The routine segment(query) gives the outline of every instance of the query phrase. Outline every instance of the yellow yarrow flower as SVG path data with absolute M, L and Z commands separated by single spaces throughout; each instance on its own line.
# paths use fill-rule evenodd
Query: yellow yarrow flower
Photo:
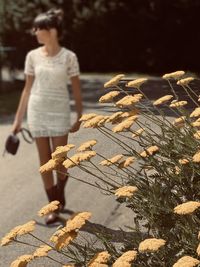
M 30 255 L 26 254 L 28 255 L 23 255 L 19 257 L 14 261 L 11 263 L 10 267 L 26 267 L 30 261 L 31 262 L 34 258 L 33 255 Z
M 168 73 L 163 75 L 162 77 L 165 79 L 170 79 L 171 78 L 178 79 L 184 75 L 186 73 L 183 71 L 175 71 L 177 72 Z
M 199 123 L 200 119 L 199 117 L 198 119 L 194 120 L 197 122 L 198 121 Z
M 133 105 L 139 102 L 143 96 L 142 94 L 137 94 L 133 95 L 129 95 L 124 97 L 118 101 L 116 102 L 116 106 L 120 108 L 128 107 Z
M 123 113 L 119 116 L 122 118 L 126 118 L 134 116 L 138 114 L 139 112 L 139 110 L 135 108 L 130 111 L 124 112 L 121 112 Z
M 90 160 L 90 159 L 96 155 L 96 152 L 94 151 L 86 151 L 82 153 L 77 154 L 79 155 L 79 162 L 86 161 Z
M 135 157 L 128 157 L 127 159 L 121 162 L 120 163 L 118 167 L 121 168 L 125 168 L 129 166 L 135 161 Z
M 173 95 L 166 95 L 162 97 L 153 102 L 154 107 L 155 106 L 163 104 L 170 100 L 172 97 L 173 99 Z
M 63 165 L 66 169 L 71 168 L 76 166 L 80 163 L 79 160 L 78 156 L 75 155 L 73 156 L 69 159 L 65 160 L 63 163 Z
M 114 86 L 118 85 L 119 81 L 126 76 L 123 74 L 119 74 L 117 75 L 110 80 L 104 84 L 104 88 L 114 87 Z
M 119 155 L 117 155 L 111 158 L 101 161 L 99 164 L 103 166 L 109 166 L 118 162 L 119 162 L 119 160 L 124 156 L 121 154 Z
M 190 256 L 184 256 L 178 260 L 173 266 L 174 267 L 193 267 L 199 264 L 200 262 L 200 261 Z
M 91 218 L 92 214 L 89 212 L 82 212 L 78 213 L 74 215 L 69 219 L 67 220 L 65 229 L 66 229 L 67 232 L 78 230 Z
M 101 103 L 105 103 L 112 102 L 114 97 L 115 97 L 120 94 L 120 91 L 112 91 L 106 94 L 101 97 L 100 96 L 99 102 Z
M 175 207 L 174 209 L 174 213 L 181 215 L 190 214 L 194 212 L 194 211 L 200 207 L 200 202 L 194 201 L 190 201 L 186 202 Z
M 128 87 L 133 87 L 139 89 L 141 85 L 147 81 L 149 79 L 145 78 L 140 78 L 133 80 L 127 83 L 129 84 L 125 85 Z
M 50 238 L 50 241 L 54 243 L 56 243 L 57 242 L 59 237 L 65 233 L 67 233 L 66 228 L 64 227 L 58 230 L 54 233 L 53 234 Z
M 195 79 L 193 77 L 190 77 L 182 79 L 177 82 L 177 85 L 186 86 L 192 81 Z
M 107 122 L 111 122 L 113 124 L 120 123 L 125 119 L 133 116 L 138 114 L 140 112 L 136 109 L 133 109 L 133 110 L 126 112 L 121 112 L 123 111 L 116 112 L 110 116 L 108 118 L 106 121 Z
M 200 121 L 198 120 L 192 123 L 190 124 L 194 127 L 200 127 Z
M 121 111 L 117 112 L 116 112 L 109 116 L 107 120 L 107 122 L 110 122 L 115 123 L 115 122 L 119 120 L 117 119 L 121 117 L 120 116 L 124 113 Z
M 130 266 L 131 267 L 131 263 L 136 259 L 137 253 L 137 252 L 133 250 L 129 250 L 131 251 L 128 251 L 124 253 L 114 262 L 112 266 L 115 267 L 126 267 Z
M 124 120 L 112 129 L 112 130 L 114 133 L 121 132 L 125 130 L 131 129 L 130 128 L 134 122 L 138 119 L 138 115 L 136 115 L 134 116 L 128 117 L 128 118 Z
M 38 216 L 42 217 L 43 216 L 48 214 L 58 209 L 60 202 L 56 200 L 54 201 L 53 201 L 41 208 L 38 212 Z
M 52 247 L 51 247 L 47 245 L 43 245 L 41 246 L 37 249 L 36 250 L 33 254 L 34 258 L 46 257 L 48 254 L 48 252 L 52 250 Z
M 90 113 L 88 114 L 83 114 L 79 120 L 80 121 L 86 121 L 91 119 L 99 115 L 94 113 Z
M 195 109 L 190 115 L 190 117 L 196 117 L 200 116 L 200 107 L 199 107 L 195 108 Z
M 175 166 L 175 174 L 178 175 L 180 174 L 181 170 L 178 166 Z
M 193 157 L 193 162 L 199 163 L 200 161 L 200 151 L 199 151 L 195 153 Z
M 71 168 L 78 165 L 83 161 L 87 161 L 89 160 L 96 155 L 96 152 L 94 151 L 86 151 L 82 153 L 78 153 L 74 155 L 68 159 L 63 162 L 63 166 L 66 168 Z
M 141 252 L 154 252 L 158 250 L 159 250 L 159 248 L 165 245 L 166 241 L 164 239 L 150 238 L 148 239 L 146 239 L 139 244 L 139 246 L 138 250 Z
M 138 191 L 138 188 L 134 186 L 124 186 L 120 188 L 119 187 L 116 191 L 115 189 L 115 195 L 118 197 L 128 197 L 128 198 L 133 196 L 136 191 Z
M 19 226 L 17 233 L 18 236 L 20 236 L 31 232 L 35 230 L 35 226 L 36 222 L 32 220 L 33 221 L 30 221 L 24 224 Z
M 97 116 L 91 119 L 86 121 L 83 125 L 84 128 L 95 128 L 100 126 L 98 125 L 101 120 L 105 118 L 104 117 L 103 115 L 97 115 Z
M 69 145 L 61 146 L 56 147 L 56 149 L 51 155 L 53 160 L 60 158 L 65 158 L 67 153 L 68 152 L 73 148 L 76 146 L 72 144 L 67 144 Z
M 196 131 L 198 132 L 194 133 L 194 135 L 193 135 L 195 139 L 200 140 L 200 131 Z
M 73 231 L 69 232 L 66 232 L 61 229 L 61 230 L 57 236 L 55 235 L 52 236 L 50 240 L 51 241 L 56 244 L 55 245 L 56 250 L 60 251 L 63 248 L 69 245 L 77 236 L 78 235 L 77 232 Z
M 189 164 L 189 160 L 187 159 L 179 159 L 179 163 L 183 165 L 187 164 L 188 162 Z
M 143 157 L 147 157 L 147 156 L 155 154 L 159 149 L 158 146 L 154 145 L 156 146 L 151 146 L 149 147 L 144 151 L 140 153 L 140 156 Z
M 185 101 L 180 101 L 174 100 L 174 102 L 173 100 L 169 106 L 172 108 L 176 108 L 184 106 L 189 102 Z
M 1 242 L 1 246 L 4 246 L 10 243 L 11 242 L 18 236 L 24 235 L 31 232 L 35 230 L 35 221 L 31 220 L 33 221 L 30 221 L 22 225 L 17 226 L 14 228 L 7 234 L 2 238 Z
M 100 264 L 107 264 L 107 263 L 111 256 L 107 251 L 104 251 L 97 253 L 90 261 L 87 266 L 90 267 L 94 267 L 101 266 L 99 267 L 103 266 Z
M 1 239 L 1 246 L 3 246 L 7 245 L 14 240 L 17 236 L 17 234 L 19 226 L 18 226 L 14 228 Z
M 139 136 L 145 131 L 143 130 L 145 129 L 141 128 L 137 130 L 137 132 L 136 130 L 132 136 L 134 138 Z
M 200 125 L 200 118 L 196 119 L 193 123 L 190 124 L 194 127 L 199 127 Z
M 105 122 L 106 123 L 110 116 L 108 115 L 106 116 L 105 116 L 98 122 L 97 126 L 99 127 L 104 126 Z
M 77 151 L 82 152 L 86 150 L 91 149 L 97 142 L 97 140 L 90 140 L 88 141 L 83 143 L 77 150 Z
M 51 159 L 46 163 L 39 168 L 39 171 L 41 174 L 47 172 L 51 171 L 56 169 L 63 160 L 64 162 L 64 158 L 58 158 L 54 159 Z
M 198 256 L 200 256 L 200 244 L 199 244 L 196 251 Z
M 185 116 L 181 116 L 181 117 L 174 120 L 173 125 L 179 128 L 184 126 L 185 124 L 186 117 Z

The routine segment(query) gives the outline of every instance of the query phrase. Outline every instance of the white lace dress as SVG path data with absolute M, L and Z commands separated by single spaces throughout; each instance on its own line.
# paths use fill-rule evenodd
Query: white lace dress
M 74 76 L 79 75 L 79 65 L 75 53 L 63 47 L 61 49 L 58 54 L 52 57 L 46 56 L 43 54 L 41 47 L 40 47 L 29 52 L 26 57 L 25 64 L 25 74 L 34 76 L 35 77 L 28 103 L 27 118 L 28 126 L 34 138 L 35 137 L 43 137 L 62 136 L 68 133 L 70 129 L 70 103 L 67 85 L 69 78 Z

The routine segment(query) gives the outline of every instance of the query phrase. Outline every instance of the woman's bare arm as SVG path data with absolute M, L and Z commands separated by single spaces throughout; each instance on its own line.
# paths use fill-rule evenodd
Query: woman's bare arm
M 15 117 L 15 119 L 12 127 L 12 131 L 13 133 L 17 133 L 20 130 L 24 115 L 26 111 L 28 101 L 32 85 L 34 80 L 34 76 L 28 75 L 26 75 L 25 84 L 25 85 L 22 92 L 18 107 Z
M 77 120 L 73 126 L 71 130 L 71 132 L 74 132 L 78 130 L 80 126 L 80 124 L 79 120 L 82 115 L 83 106 L 82 105 L 82 101 L 81 86 L 79 76 L 73 76 L 75 77 L 71 77 L 72 91 L 75 100 L 75 104 L 77 115 Z

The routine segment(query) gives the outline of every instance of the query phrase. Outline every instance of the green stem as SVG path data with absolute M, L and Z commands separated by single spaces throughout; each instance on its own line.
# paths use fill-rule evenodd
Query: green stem
M 39 248 L 39 246 L 38 245 L 34 245 L 26 242 L 15 239 L 13 241 L 17 243 L 18 243 L 30 246 L 37 248 Z
M 174 99 L 178 101 L 178 96 L 175 91 L 169 79 L 166 79 L 174 95 L 176 99 Z
M 108 184 L 112 187 L 114 187 L 116 186 L 112 184 L 107 181 L 106 181 L 101 177 L 94 173 L 89 171 L 88 169 L 79 164 L 76 164 L 76 168 L 77 167 L 89 174 L 93 176 L 102 181 L 103 181 Z M 68 158 L 71 162 L 76 163 L 72 160 L 70 159 L 72 158 L 67 157 L 67 160 Z M 90 160 L 89 162 L 91 162 Z M 81 163 L 80 161 L 79 163 Z M 86 183 L 88 183 L 87 181 Z
M 197 94 L 196 93 L 189 85 L 189 83 L 187 86 L 190 91 L 198 98 L 199 98 L 199 95 Z
M 56 252 L 64 255 L 66 256 L 68 256 L 64 254 L 64 253 L 57 250 L 51 245 L 39 238 L 31 233 L 28 233 L 29 235 L 42 243 L 52 248 L 52 250 L 56 251 Z
M 120 140 L 115 136 L 112 134 L 111 135 L 112 131 L 110 129 L 104 126 L 103 128 L 99 128 L 97 129 L 106 135 L 117 144 L 122 147 L 122 148 L 128 152 L 129 152 L 131 151 L 127 150 L 127 147 L 132 150 L 132 148 L 130 147 L 125 143 L 121 140 Z M 126 147 L 124 147 L 120 144 L 122 144 Z M 107 129 L 109 132 L 109 133 L 106 131 Z
M 94 164 L 90 161 L 90 162 L 92 165 L 93 166 L 102 174 L 107 178 L 113 182 L 119 185 L 122 185 L 111 178 L 109 177 L 102 171 Z
M 103 188 L 99 186 L 97 186 L 91 183 L 85 181 L 73 176 L 70 174 L 70 177 L 76 180 L 89 185 L 102 190 L 107 192 L 112 193 L 111 191 Z M 64 172 L 60 171 L 56 171 L 59 172 L 57 173 L 64 174 Z
M 122 177 L 120 177 L 118 172 L 113 169 L 111 170 L 114 170 L 115 174 L 114 174 L 110 172 L 104 171 L 104 173 L 106 173 L 108 175 L 116 177 L 116 176 L 120 178 L 122 178 Z M 84 165 L 81 166 L 83 166 L 92 169 L 90 170 L 95 170 L 97 169 L 90 166 Z M 123 176 L 123 178 L 124 178 L 129 179 L 127 177 Z
M 46 257 L 59 264 L 63 266 L 64 266 L 64 264 L 53 258 L 47 255 Z
M 122 169 L 120 170 L 123 171 L 125 174 L 130 175 L 130 172 L 127 172 Z M 99 154 L 97 154 L 105 160 L 108 160 L 109 161 L 108 159 L 103 156 Z M 114 163 L 113 163 L 110 161 L 111 162 L 112 164 L 113 165 L 117 167 L 118 169 L 118 165 Z M 112 167 L 111 165 L 110 166 L 106 166 L 108 167 L 112 170 L 115 171 Z M 126 175 L 125 178 L 127 178 Z M 123 177 L 124 177 L 124 176 L 123 175 Z
M 129 95 L 124 89 L 117 85 L 116 84 L 116 88 L 120 89 L 119 90 L 127 95 Z
M 191 95 L 188 90 L 186 86 L 182 85 L 181 85 L 187 94 L 194 104 L 198 107 L 199 105 Z

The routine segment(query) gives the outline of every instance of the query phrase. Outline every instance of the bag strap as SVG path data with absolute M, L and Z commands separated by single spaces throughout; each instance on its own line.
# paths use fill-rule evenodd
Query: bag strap
M 25 128 L 21 128 L 20 131 L 24 140 L 28 143 L 31 144 L 35 141 L 34 140 L 32 136 L 30 131 L 29 130 Z M 27 133 L 27 137 L 26 135 Z

